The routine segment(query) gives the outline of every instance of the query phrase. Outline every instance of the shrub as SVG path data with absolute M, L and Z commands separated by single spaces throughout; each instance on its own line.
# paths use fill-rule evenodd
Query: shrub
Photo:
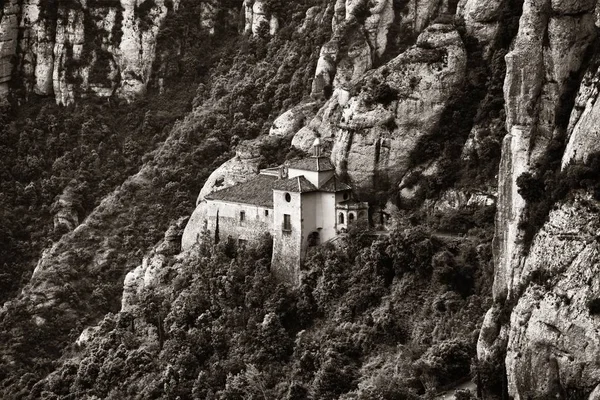
M 374 91 L 373 96 L 373 100 L 378 103 L 382 104 L 385 106 L 389 105 L 393 101 L 397 100 L 399 96 L 398 90 L 391 87 L 387 83 L 383 83 L 378 85 Z

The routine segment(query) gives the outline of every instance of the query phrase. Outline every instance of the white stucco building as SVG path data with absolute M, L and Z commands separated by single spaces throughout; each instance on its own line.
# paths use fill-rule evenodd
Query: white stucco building
M 353 199 L 352 188 L 339 180 L 335 173 L 335 169 L 329 158 L 321 155 L 320 141 L 316 140 L 313 149 L 313 156 L 292 162 L 281 167 L 261 170 L 259 175 L 245 182 L 212 193 L 206 196 L 204 230 L 216 242 L 230 238 L 241 244 L 259 239 L 265 232 L 269 232 L 273 239 L 272 267 L 275 274 L 291 284 L 297 283 L 300 269 L 308 248 L 329 241 L 345 231 L 353 224 L 360 222 L 368 223 L 368 205 Z

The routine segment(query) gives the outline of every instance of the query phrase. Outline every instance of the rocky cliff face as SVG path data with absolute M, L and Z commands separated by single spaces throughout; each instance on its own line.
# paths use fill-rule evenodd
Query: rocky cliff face
M 525 289 L 511 315 L 506 360 L 509 393 L 516 399 L 524 399 L 533 394 L 540 398 L 549 398 L 560 394 L 565 396 L 578 390 L 587 393 L 600 391 L 600 374 L 597 367 L 599 345 L 597 331 L 599 326 L 597 312 L 591 305 L 600 295 L 600 259 L 598 203 L 588 195 L 578 194 L 575 198 L 551 213 L 547 223 L 537 236 L 519 274 L 513 278 Z
M 587 193 L 579 192 L 553 210 L 529 249 L 525 249 L 521 226 L 527 204 L 518 192 L 517 177 L 532 170 L 556 148 L 567 147 L 561 154 L 563 169 L 572 161 L 583 161 L 600 149 L 597 124 L 600 71 L 594 62 L 580 82 L 596 37 L 596 2 L 589 0 L 525 0 L 517 35 L 506 58 L 504 92 L 505 114 L 479 118 L 463 151 L 465 160 L 478 151 L 484 129 L 496 129 L 499 120 L 506 125 L 496 198 L 480 188 L 451 189 L 428 203 L 432 211 L 444 213 L 471 206 L 496 206 L 494 304 L 487 313 L 478 343 L 479 362 L 501 362 L 506 368 L 509 394 L 515 399 L 559 397 L 568 398 L 575 393 L 591 394 L 591 399 L 600 398 L 598 363 L 598 310 L 593 306 L 600 296 L 598 231 L 598 202 Z M 316 76 L 303 102 L 275 119 L 262 118 L 271 139 L 292 137 L 296 149 L 307 150 L 317 135 L 322 137 L 339 172 L 346 173 L 356 183 L 368 186 L 376 175 L 385 174 L 401 180 L 413 166 L 409 160 L 420 139 L 437 131 L 444 112 L 465 86 L 478 84 L 466 65 L 474 41 L 482 62 L 491 62 L 503 33 L 503 15 L 514 3 L 500 0 L 436 1 L 332 0 L 324 4 L 309 3 L 295 18 L 294 34 L 303 35 L 320 25 L 332 25 L 318 56 L 309 50 L 295 55 L 292 40 L 281 53 L 315 67 L 302 76 Z M 45 0 L 6 0 L 0 18 L 0 94 L 6 93 L 14 73 L 21 74 L 26 92 L 55 97 L 59 104 L 71 104 L 80 96 L 135 98 L 146 91 L 156 56 L 157 37 L 166 18 L 177 11 L 179 2 L 165 0 L 71 1 L 51 10 Z M 210 99 L 206 114 L 219 114 L 215 119 L 191 113 L 180 147 L 158 151 L 163 166 L 178 165 L 166 174 L 151 163 L 102 203 L 80 227 L 72 196 L 67 192 L 57 200 L 55 226 L 74 230 L 44 253 L 19 303 L 6 304 L 1 317 L 19 314 L 18 304 L 32 314 L 32 324 L 43 333 L 56 330 L 52 320 L 40 311 L 57 311 L 63 326 L 73 330 L 97 317 L 92 310 L 82 310 L 74 294 L 95 291 L 97 283 L 114 278 L 133 266 L 122 260 L 116 262 L 114 237 L 131 236 L 134 224 L 112 210 L 123 210 L 170 185 L 169 179 L 187 169 L 186 151 L 202 142 L 211 156 L 229 145 L 213 146 L 198 133 L 228 119 L 252 118 L 274 97 L 287 104 L 279 89 L 284 81 L 292 93 L 299 75 L 287 74 L 283 66 L 277 72 L 261 75 L 257 85 L 251 78 L 239 80 L 253 93 L 268 87 L 262 97 L 244 96 L 248 110 L 245 114 L 235 108 L 242 104 L 224 101 L 234 90 Z M 244 181 L 256 173 L 262 161 L 260 149 L 265 137 L 238 145 L 236 156 L 212 172 L 198 196 L 197 206 L 184 232 L 181 220 L 169 231 L 163 243 L 127 275 L 121 307 L 125 313 L 135 309 L 147 291 L 160 290 L 160 278 L 179 274 L 178 265 L 167 264 L 165 255 L 177 253 L 180 234 L 183 248 L 191 247 L 202 228 L 204 197 L 210 192 Z M 244 0 L 244 31 L 248 36 L 261 37 L 278 34 L 280 21 L 272 1 Z M 214 34 L 219 2 L 204 1 L 199 25 Z M 431 159 L 412 169 L 427 178 L 435 178 L 443 167 Z M 117 227 L 108 239 L 101 222 L 108 220 Z M 9 365 L 20 356 L 10 352 L 2 357 Z M 158 342 L 159 331 L 149 326 L 151 338 Z M 85 253 L 69 249 L 85 243 Z M 225 78 L 209 90 L 219 92 Z M 83 344 L 93 333 L 89 331 L 79 338 Z M 152 215 L 147 206 L 136 213 Z M 142 193 L 125 199 L 123 192 Z M 461 25 L 454 15 L 464 18 L 464 32 Z M 77 283 L 77 292 L 65 284 Z
M 269 35 L 275 35 L 279 28 L 279 21 L 276 13 L 269 9 L 266 1 L 262 0 L 244 0 L 244 5 L 243 3 L 245 18 L 245 23 L 244 32 L 247 34 L 251 34 L 254 36 L 261 36 L 263 28 Z
M 72 104 L 78 96 L 93 95 L 104 97 L 115 95 L 128 99 L 142 95 L 147 88 L 156 54 L 157 36 L 168 12 L 176 12 L 180 1 L 150 0 L 127 0 L 104 2 L 73 1 L 54 4 L 37 0 L 15 0 L 4 4 L 4 14 L 0 23 L 1 82 L 5 93 L 12 75 L 22 75 L 25 91 L 47 96 L 54 95 L 58 104 Z
M 519 232 L 517 226 L 524 204 L 522 197 L 517 193 L 516 178 L 533 167 L 548 150 L 552 140 L 560 137 L 566 128 L 561 120 L 568 111 L 564 98 L 573 95 L 569 80 L 570 76 L 579 72 L 587 49 L 596 36 L 593 1 L 586 4 L 567 2 L 555 2 L 551 3 L 525 1 L 518 34 L 514 44 L 514 48 L 507 56 L 507 76 L 504 85 L 507 117 L 506 125 L 508 134 L 504 139 L 502 163 L 499 176 L 500 207 L 498 211 L 496 251 L 498 255 L 498 265 L 494 289 L 496 298 L 510 296 L 515 286 L 512 270 L 522 264 L 522 248 L 518 243 Z M 550 7 L 553 11 L 552 15 L 542 12 L 543 7 Z
M 517 178 L 525 172 L 530 172 L 564 142 L 563 168 L 572 160 L 583 160 L 597 148 L 593 144 L 597 129 L 590 121 L 595 109 L 594 69 L 586 74 L 573 108 L 569 100 L 575 97 L 580 75 L 591 45 L 596 37 L 594 2 L 524 1 L 518 34 L 506 59 L 507 70 L 504 88 L 507 133 L 503 143 L 499 179 L 498 211 L 496 216 L 494 297 L 495 305 L 488 313 L 480 338 L 478 350 L 481 361 L 501 356 L 503 347 L 507 346 L 506 364 L 509 394 L 516 399 L 525 398 L 534 393 L 542 398 L 554 395 L 566 396 L 576 387 L 588 394 L 598 382 L 587 352 L 596 345 L 593 332 L 597 326 L 586 305 L 598 292 L 593 272 L 597 267 L 596 217 L 597 202 L 581 194 L 552 213 L 527 253 L 520 224 L 524 217 L 525 201 L 518 192 Z M 513 310 L 509 321 L 501 315 L 509 315 Z
M 384 173 L 400 177 L 407 171 L 410 155 L 421 137 L 434 131 L 449 100 L 463 86 L 466 69 L 466 54 L 461 38 L 451 26 L 442 24 L 433 24 L 419 36 L 416 44 L 396 58 L 359 79 L 354 79 L 351 85 L 344 88 L 338 88 L 312 121 L 295 135 L 293 145 L 306 151 L 317 134 L 329 142 L 332 148 L 332 159 L 339 172 L 347 172 L 356 184 L 368 184 L 375 174 Z
M 0 97 L 4 97 L 8 92 L 8 88 L 12 73 L 12 59 L 16 52 L 18 40 L 18 24 L 19 2 L 18 0 L 3 2 L 3 8 L 0 12 Z
M 411 0 L 398 4 L 391 0 L 365 1 L 367 0 L 336 0 L 334 7 L 334 14 L 332 20 L 333 35 L 330 41 L 322 47 L 313 82 L 312 96 L 316 98 L 322 97 L 335 88 L 346 88 L 351 81 L 358 78 L 371 68 L 374 62 L 378 62 L 390 47 L 404 48 L 412 43 L 415 39 L 439 13 L 452 12 L 446 3 L 436 1 L 420 2 Z M 394 33 L 389 35 L 393 27 Z

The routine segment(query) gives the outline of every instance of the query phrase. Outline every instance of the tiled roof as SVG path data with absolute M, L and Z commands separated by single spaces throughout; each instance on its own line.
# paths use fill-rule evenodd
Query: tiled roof
M 257 175 L 256 177 L 242 183 L 214 192 L 206 196 L 206 199 L 249 204 L 273 208 L 273 194 L 272 190 L 277 178 L 272 176 L 264 175 Z
M 310 157 L 294 161 L 289 164 L 289 168 L 310 171 L 318 171 L 316 172 L 334 170 L 335 168 L 328 157 Z
M 319 188 L 319 190 L 327 192 L 338 192 L 342 191 L 351 190 L 350 186 L 342 182 L 334 175 L 326 182 Z
M 317 189 L 314 185 L 303 176 L 299 176 L 297 177 L 284 180 L 279 180 L 274 183 L 272 187 L 274 190 L 278 190 L 298 193 L 302 193 L 316 191 Z

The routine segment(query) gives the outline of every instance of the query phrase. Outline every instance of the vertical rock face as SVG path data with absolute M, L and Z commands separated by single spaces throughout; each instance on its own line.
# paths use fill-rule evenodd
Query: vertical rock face
M 4 4 L 4 11 L 0 25 L 0 79 L 1 91 L 6 92 L 8 83 L 15 67 L 23 74 L 25 91 L 43 95 L 54 95 L 58 104 L 72 104 L 77 97 L 91 94 L 104 97 L 116 94 L 122 98 L 131 99 L 144 93 L 150 78 L 152 65 L 155 58 L 158 33 L 170 7 L 176 12 L 179 1 L 153 0 L 119 0 L 100 2 L 78 0 L 55 3 L 39 0 L 12 0 Z M 12 65 L 10 60 L 17 56 L 19 65 Z M 202 20 L 204 25 L 209 24 L 209 15 Z M 18 28 L 23 36 L 17 39 Z M 16 55 L 17 47 L 21 51 Z
M 317 98 L 323 96 L 329 88 L 345 87 L 350 81 L 359 77 L 371 68 L 375 57 L 381 57 L 386 50 L 387 44 L 389 27 L 394 21 L 394 9 L 392 0 L 380 0 L 368 3 L 361 0 L 337 0 L 334 9 L 334 16 L 332 20 L 333 36 L 331 40 L 322 47 L 313 82 L 312 95 Z
M 596 36 L 594 1 L 525 0 L 518 33 L 506 58 L 507 71 L 504 86 L 507 134 L 504 139 L 500 166 L 494 250 L 496 263 L 493 292 L 495 304 L 486 316 L 478 344 L 479 360 L 489 361 L 507 348 L 506 361 L 509 395 L 516 399 L 523 399 L 534 394 L 537 399 L 566 395 L 573 389 L 592 390 L 600 381 L 595 365 L 596 339 L 597 324 L 587 308 L 587 302 L 598 295 L 598 283 L 595 277 L 598 268 L 597 225 L 597 202 L 581 194 L 551 213 L 547 223 L 536 237 L 526 256 L 519 224 L 524 212 L 525 200 L 519 195 L 516 180 L 522 173 L 530 171 L 547 153 L 553 140 L 559 140 L 566 135 L 569 139 L 563 161 L 564 166 L 571 158 L 585 159 L 585 150 L 597 134 L 592 121 L 597 90 L 593 87 L 595 70 L 588 74 L 577 98 L 570 122 L 564 117 L 571 112 L 568 100 L 574 96 L 574 79 L 581 71 L 586 53 Z M 476 23 L 493 22 L 495 18 L 467 2 L 466 18 L 471 20 L 472 30 L 484 37 L 493 37 L 485 29 L 478 31 Z M 500 316 L 511 311 L 513 305 L 510 324 Z
M 568 80 L 570 75 L 578 72 L 581 67 L 586 50 L 595 37 L 593 3 L 584 8 L 580 3 L 565 3 L 536 0 L 525 1 L 519 29 L 513 49 L 506 57 L 507 73 L 504 87 L 507 119 L 506 124 L 508 134 L 504 140 L 501 166 L 499 176 L 499 207 L 497 217 L 496 252 L 498 261 L 494 286 L 494 295 L 497 300 L 511 295 L 516 284 L 513 278 L 523 261 L 520 255 L 522 248 L 519 242 L 519 231 L 517 226 L 525 203 L 517 192 L 516 179 L 536 163 L 545 152 L 551 140 L 560 134 L 561 123 L 558 119 L 564 105 L 563 97 L 569 94 Z
M 489 52 L 490 46 L 493 42 L 498 34 L 500 27 L 500 13 L 502 8 L 506 2 L 502 0 L 491 0 L 487 1 L 477 0 L 467 0 L 462 10 L 460 11 L 464 18 L 468 34 L 477 39 L 484 49 Z
M 53 207 L 54 215 L 54 229 L 58 230 L 62 229 L 67 231 L 71 231 L 75 229 L 79 223 L 78 210 L 79 205 L 78 203 L 76 194 L 71 186 L 67 186 L 67 187 L 56 201 Z
M 308 126 L 299 131 L 294 138 L 293 145 L 306 151 L 317 133 L 332 145 L 332 160 L 340 172 L 347 172 L 354 182 L 367 185 L 377 172 L 393 173 L 400 176 L 407 171 L 410 154 L 421 136 L 434 131 L 449 100 L 461 87 L 465 78 L 466 54 L 462 42 L 458 34 L 450 25 L 434 24 L 421 34 L 416 45 L 385 65 L 371 72 L 360 80 L 355 80 L 351 89 L 338 89 Z
M 20 10 L 19 1 L 15 0 L 4 1 L 4 7 L 0 12 L 0 98 L 5 96 L 8 91 L 8 84 L 11 78 L 13 67 L 12 60 L 16 52 L 18 35 L 18 14 Z
M 562 161 L 562 168 L 566 167 L 571 161 L 587 161 L 589 154 L 600 151 L 600 128 L 597 123 L 600 118 L 600 104 L 598 101 L 598 89 L 600 81 L 600 68 L 598 69 L 591 69 L 587 71 L 584 77 L 577 96 L 573 112 L 571 116 L 567 133 L 568 141 Z
M 331 40 L 323 46 L 315 73 L 315 79 L 313 83 L 312 96 L 316 98 L 326 96 L 329 90 L 339 88 L 345 88 L 349 82 L 371 69 L 374 62 L 382 57 L 389 47 L 390 30 L 393 26 L 399 34 L 391 36 L 394 43 L 403 47 L 414 42 L 414 38 L 425 29 L 432 20 L 441 12 L 453 12 L 440 1 L 424 1 L 410 0 L 401 4 L 392 0 L 378 0 L 374 1 L 358 0 L 336 0 L 332 22 L 333 34 Z
M 557 398 L 558 394 L 578 390 L 589 393 L 600 384 L 600 373 L 598 369 L 600 344 L 597 332 L 599 327 L 597 312 L 590 306 L 590 302 L 600 298 L 600 248 L 598 237 L 600 227 L 597 211 L 598 203 L 588 196 L 580 194 L 550 214 L 549 220 L 537 236 L 520 274 L 517 278 L 526 289 L 513 310 L 510 323 L 506 360 L 509 394 L 515 399 L 525 399 L 532 395 L 538 398 Z
M 145 15 L 139 15 L 135 11 L 140 9 L 139 0 L 121 0 L 121 6 L 123 10 L 122 23 L 122 36 L 116 58 L 121 77 L 121 85 L 118 91 L 119 95 L 126 98 L 139 95 L 144 93 L 150 77 L 152 65 L 156 54 L 156 41 L 160 27 L 167 13 L 167 7 L 164 0 L 156 1 L 154 7 L 146 8 Z
M 279 24 L 278 17 L 267 9 L 265 1 L 261 0 L 244 0 L 243 4 L 245 17 L 245 25 L 244 32 L 247 34 L 251 34 L 254 36 L 259 36 L 263 27 L 267 27 L 270 35 L 275 35 L 279 28 Z

